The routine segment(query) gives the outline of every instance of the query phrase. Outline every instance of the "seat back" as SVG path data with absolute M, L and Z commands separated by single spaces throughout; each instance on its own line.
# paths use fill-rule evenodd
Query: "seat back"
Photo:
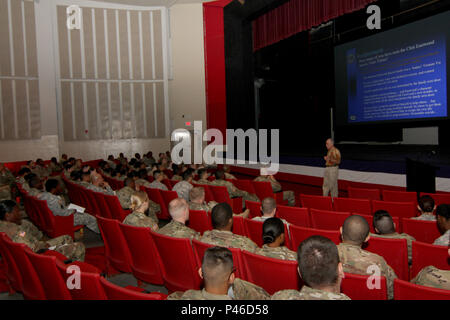
M 435 205 L 438 206 L 441 204 L 449 204 L 450 202 L 450 193 L 421 193 L 420 195 L 422 196 L 427 195 L 431 196 L 435 202 Z
M 389 266 L 393 267 L 392 268 L 400 279 L 406 280 L 409 278 L 408 255 L 407 239 L 391 239 L 376 237 L 371 237 L 363 249 L 377 254 L 383 257 Z
M 190 228 L 202 234 L 206 231 L 208 230 L 212 230 L 213 229 L 212 225 L 211 218 L 206 211 L 200 210 L 189 210 L 189 221 L 188 223 Z
M 242 251 L 244 265 L 246 269 L 246 273 L 248 278 L 248 281 L 262 287 L 271 295 L 280 290 L 290 289 L 297 290 L 300 288 L 299 282 L 298 270 L 297 272 L 298 265 L 297 261 L 292 261 L 275 259 L 251 253 L 247 251 Z
M 256 192 L 253 185 L 251 180 L 237 179 L 233 179 L 232 182 L 236 187 L 237 188 L 241 190 L 246 191 L 251 194 L 256 194 Z
M 403 218 L 402 220 L 403 232 L 408 234 L 414 237 L 418 241 L 427 243 L 432 244 L 440 235 L 440 233 L 436 221 L 426 221 Z
M 353 300 L 387 300 L 387 288 L 386 279 L 384 276 L 380 276 L 379 279 L 369 280 L 369 276 L 373 278 L 373 276 L 345 273 L 345 277 L 342 279 L 341 288 L 341 292 L 345 294 Z M 375 285 L 369 288 L 368 281 L 373 282 L 374 280 L 377 281 L 379 280 L 379 287 Z
M 161 194 L 166 207 L 167 208 L 169 208 L 169 203 L 173 200 L 178 198 L 178 193 L 175 191 L 170 191 L 160 190 L 160 192 Z
M 290 223 L 291 224 L 298 226 L 306 227 L 310 227 L 311 225 L 310 218 L 309 209 L 305 208 L 292 207 L 288 206 L 277 206 L 277 211 L 278 217 L 284 219 Z
M 112 219 L 115 219 L 121 222 L 125 219 L 127 215 L 131 213 L 129 210 L 125 210 L 123 209 L 117 196 L 115 195 L 108 195 L 102 194 L 103 198 L 104 198 L 110 213 Z
M 170 180 L 168 179 L 163 179 L 161 182 L 169 189 L 167 190 L 172 190 L 172 184 Z
M 6 235 L 3 239 L 3 242 L 7 248 L 7 249 L 16 263 L 22 279 L 22 292 L 25 298 L 31 300 L 45 300 L 46 298 L 43 286 L 39 278 L 30 261 L 26 255 L 24 250 L 30 250 L 26 245 L 12 242 Z
M 302 207 L 311 209 L 324 210 L 332 211 L 333 209 L 332 198 L 330 197 L 316 196 L 300 194 L 300 200 Z
M 295 252 L 298 248 L 298 247 L 303 241 L 311 236 L 316 235 L 320 235 L 326 237 L 331 240 L 337 245 L 341 242 L 340 231 L 323 230 L 310 228 L 306 228 L 293 225 L 290 225 L 289 228 L 291 240 L 291 246 Z
M 114 217 L 111 211 L 110 210 L 109 203 L 110 199 L 105 199 L 106 195 L 102 193 L 96 192 L 91 192 L 94 197 L 97 203 L 99 210 L 99 215 L 102 217 L 110 219 L 114 219 Z
M 275 196 L 271 185 L 270 182 L 266 181 L 252 181 L 253 186 L 256 194 L 258 198 L 262 201 L 264 199 L 268 197 L 274 198 L 275 200 Z
M 394 299 L 397 300 L 450 300 L 450 290 L 441 289 L 424 286 L 418 285 L 405 281 L 398 279 L 394 279 Z
M 22 277 L 16 261 L 11 254 L 5 244 L 4 239 L 9 237 L 4 233 L 0 231 L 0 254 L 4 263 L 5 269 L 5 274 L 7 278 L 8 284 L 10 288 L 16 291 L 22 291 Z
M 256 243 L 260 248 L 264 243 L 263 242 L 263 226 L 264 222 L 250 219 L 244 219 L 244 223 L 246 232 L 246 236 Z M 290 239 L 288 228 L 286 224 L 284 224 L 285 244 L 286 247 L 291 248 L 291 244 Z
M 412 279 L 424 268 L 431 265 L 439 269 L 446 270 L 450 270 L 450 259 L 448 256 L 448 247 L 444 246 L 440 246 L 424 243 L 417 241 L 412 241 L 412 254 L 411 279 Z
M 212 193 L 215 201 L 219 203 L 227 202 L 229 205 L 233 207 L 233 206 L 227 187 L 223 186 L 215 186 L 212 185 L 208 186 Z
M 249 217 L 250 219 L 254 217 L 260 216 L 262 215 L 261 210 L 261 203 L 259 202 L 257 202 L 246 200 L 245 203 L 246 208 L 250 210 Z
M 147 188 L 143 186 L 139 187 L 148 194 L 149 199 L 156 203 L 160 205 L 160 210 L 161 210 L 158 216 L 159 219 L 164 219 L 162 220 L 170 219 L 170 215 L 166 206 L 163 198 L 161 194 L 161 190 L 154 188 Z
M 245 227 L 243 218 L 238 216 L 233 216 L 233 227 L 232 232 L 235 234 L 243 236 L 247 236 L 246 228 Z
M 372 208 L 374 212 L 381 210 L 387 210 L 392 217 L 407 218 L 415 217 L 417 212 L 417 208 L 413 202 L 399 202 L 377 201 L 372 201 Z M 400 218 L 400 230 L 402 230 L 402 221 Z
M 131 257 L 131 267 L 133 274 L 137 279 L 150 283 L 160 285 L 164 283 L 160 266 L 158 262 L 157 249 L 153 239 L 148 228 L 146 228 L 131 226 L 119 223 L 120 228 L 127 244 Z
M 383 190 L 382 193 L 382 197 L 384 201 L 397 202 L 413 202 L 416 207 L 418 202 L 417 199 L 417 194 L 416 192 L 396 191 L 387 190 Z
M 372 214 L 372 208 L 371 201 L 366 199 L 339 198 L 334 198 L 333 201 L 333 206 L 335 211 L 342 212 L 356 212 L 369 215 Z
M 198 273 L 198 267 L 191 244 L 189 239 L 183 238 L 175 238 L 156 233 L 151 230 L 151 234 L 155 242 L 157 249 L 165 286 L 167 287 L 170 292 L 179 291 L 184 291 L 192 289 L 196 290 L 200 289 L 201 279 Z
M 348 190 L 348 194 L 349 198 L 360 199 L 377 200 L 381 200 L 381 190 L 376 188 L 372 189 L 362 188 L 357 188 L 349 187 Z
M 88 212 L 93 215 L 98 215 L 102 216 L 102 211 L 98 204 L 96 199 L 94 195 L 94 191 L 86 189 L 85 190 L 85 194 L 87 198 L 88 202 L 90 206 L 90 210 L 86 212 Z
M 29 250 L 25 250 L 26 255 L 33 266 L 38 276 L 43 287 L 45 293 L 46 299 L 51 300 L 71 300 L 72 298 L 67 286 L 56 265 L 56 256 L 51 256 L 39 254 L 36 254 Z
M 117 220 L 104 218 L 97 216 L 97 220 L 98 224 L 105 246 L 105 254 L 108 266 L 111 266 L 120 271 L 125 272 L 132 272 L 131 265 L 131 261 L 132 261 L 130 252 L 124 237 L 119 226 L 119 222 Z
M 233 258 L 233 265 L 236 269 L 235 273 L 236 277 L 247 281 L 247 277 L 245 273 L 245 269 L 243 263 L 242 253 L 241 249 L 235 248 L 227 248 L 232 252 Z M 199 265 L 199 268 L 202 264 L 204 254 L 207 249 L 215 246 L 210 244 L 204 243 L 194 239 L 192 240 L 192 244 L 194 251 L 198 267 Z
M 121 287 L 110 282 L 104 278 L 100 276 L 100 282 L 106 295 L 108 300 L 165 300 L 167 297 L 167 295 L 159 293 L 145 293 L 130 289 Z
M 352 215 L 358 215 L 366 219 L 369 225 L 371 234 L 372 233 L 376 233 L 373 224 L 373 215 L 367 215 L 356 213 L 352 213 Z M 400 218 L 398 217 L 392 217 L 392 219 L 395 224 L 395 228 L 396 232 L 400 232 Z
M 344 222 L 350 215 L 350 213 L 337 212 L 333 211 L 318 210 L 314 209 L 310 209 L 311 223 L 312 227 L 317 229 L 330 230 L 339 230 L 342 226 Z

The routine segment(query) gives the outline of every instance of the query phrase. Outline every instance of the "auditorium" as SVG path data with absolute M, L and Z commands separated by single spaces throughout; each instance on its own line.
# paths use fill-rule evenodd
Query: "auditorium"
M 141 300 L 142 307 L 172 319 L 203 318 L 223 319 L 242 318 L 274 319 L 310 306 L 289 300 L 362 300 L 378 303 L 411 300 L 450 300 L 450 19 L 450 0 L 0 0 L 0 299 L 4 306 L 20 308 L 31 300 L 64 300 L 63 313 L 74 306 L 70 300 L 93 300 L 95 312 L 140 308 L 130 300 Z M 121 300 L 129 304 L 106 304 L 97 309 L 100 300 Z

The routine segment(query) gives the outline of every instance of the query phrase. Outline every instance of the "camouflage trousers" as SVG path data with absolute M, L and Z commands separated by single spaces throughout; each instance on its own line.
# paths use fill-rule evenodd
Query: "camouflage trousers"
M 97 222 L 96 218 L 87 213 L 82 213 L 76 212 L 74 215 L 74 226 L 85 225 L 87 228 L 96 233 L 100 233 Z
M 332 198 L 338 197 L 338 179 L 339 167 L 335 166 L 336 167 L 327 167 L 325 168 L 323 185 L 323 196 L 328 196 L 330 192 Z
M 260 200 L 255 194 L 251 194 L 246 191 L 238 191 L 240 192 L 235 192 L 232 197 L 242 197 L 242 207 L 245 207 L 245 202 L 246 200 L 256 202 L 260 202 Z
M 77 242 L 73 242 L 73 239 L 69 235 L 65 235 L 46 241 L 46 242 L 50 247 L 57 246 L 54 250 L 62 254 L 72 261 L 84 261 L 85 255 L 85 247 L 83 243 Z
M 293 191 L 283 191 L 283 200 L 287 200 L 289 206 L 295 206 L 296 202 L 295 199 L 295 195 Z
M 5 200 L 11 200 L 11 189 L 9 185 L 2 185 L 4 186 L 0 186 L 0 201 Z

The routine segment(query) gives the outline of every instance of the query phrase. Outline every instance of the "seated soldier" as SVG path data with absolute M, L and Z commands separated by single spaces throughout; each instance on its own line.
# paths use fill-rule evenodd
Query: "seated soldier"
M 135 193 L 137 189 L 136 186 L 135 181 L 131 178 L 127 178 L 124 182 L 124 187 L 116 192 L 116 194 L 123 209 L 129 209 L 131 206 L 131 195 Z
M 204 281 L 204 288 L 201 290 L 189 290 L 185 292 L 175 292 L 168 296 L 166 300 L 266 300 L 270 299 L 270 295 L 262 288 L 253 284 L 235 277 L 235 270 L 233 266 L 233 259 L 231 251 L 222 247 L 211 247 L 206 250 L 202 262 L 202 266 L 198 271 L 200 276 Z
M 392 219 L 392 218 L 388 212 L 384 210 L 379 210 L 374 213 L 373 220 L 373 224 L 376 234 L 371 234 L 371 236 L 376 237 L 386 238 L 393 239 L 406 239 L 408 248 L 408 260 L 410 264 L 412 261 L 412 241 L 416 240 L 415 238 L 405 233 L 400 234 L 395 231 L 395 224 Z
M 272 296 L 272 300 L 351 300 L 348 296 L 340 292 L 341 281 L 344 276 L 344 272 L 343 268 L 336 245 L 330 240 L 322 236 L 311 236 L 302 242 L 299 246 L 297 254 L 298 256 L 298 271 L 300 276 L 304 283 L 301 291 L 291 290 L 282 290 L 276 293 Z
M 30 189 L 28 192 L 28 195 L 36 197 L 43 192 L 43 186 L 42 182 L 36 174 L 31 174 L 27 176 L 28 182 Z
M 76 181 L 76 177 L 73 177 L 72 180 L 76 182 L 80 185 L 87 189 L 90 187 L 91 183 L 91 172 L 84 172 L 78 171 L 74 171 L 71 173 L 71 177 L 74 173 L 80 176 L 80 181 L 78 182 Z
M 29 190 L 29 187 L 26 180 L 25 181 L 25 176 L 32 172 L 31 171 L 29 168 L 25 167 L 24 167 L 19 170 L 18 175 L 16 178 L 16 183 L 21 184 L 23 189 L 28 190 L 24 187 L 26 186 Z
M 183 174 L 182 167 L 180 167 L 176 164 L 174 162 L 171 167 L 171 171 L 172 170 L 174 174 L 171 179 L 171 180 L 176 181 L 182 181 L 183 179 Z
M 261 176 L 255 178 L 254 181 L 266 182 L 270 182 L 271 184 L 272 189 L 274 193 L 283 192 L 283 200 L 287 200 L 289 206 L 295 206 L 296 202 L 295 201 L 295 195 L 293 191 L 282 191 L 282 187 L 280 183 L 276 180 L 274 176 L 268 174 L 267 169 L 263 168 L 261 171 L 262 175 L 259 175 Z
M 215 177 L 216 179 L 210 183 L 211 185 L 218 186 L 224 186 L 227 188 L 230 198 L 241 197 L 242 197 L 243 203 L 243 208 L 245 205 L 245 200 L 259 202 L 260 200 L 255 194 L 251 194 L 246 191 L 240 190 L 234 186 L 231 182 L 225 180 L 224 171 L 222 170 L 217 170 L 215 173 Z
M 63 203 L 62 199 L 59 195 L 61 194 L 62 190 L 60 185 L 56 179 L 50 179 L 46 181 L 45 187 L 46 191 L 42 193 L 37 197 L 41 200 L 46 200 L 47 204 L 49 208 L 55 216 L 68 216 L 73 214 L 74 218 L 74 226 L 85 225 L 87 228 L 96 233 L 100 233 L 98 227 L 96 218 L 87 213 L 82 213 L 75 210 L 68 209 Z
M 413 217 L 412 219 L 417 220 L 432 221 L 436 221 L 436 217 L 434 213 L 436 209 L 435 201 L 434 200 L 431 196 L 426 195 L 419 198 L 418 209 L 421 214 L 421 215 L 417 217 Z
M 212 183 L 208 180 L 209 174 L 205 168 L 203 168 L 198 170 L 198 174 L 199 180 L 195 182 L 197 183 L 195 184 L 208 185 Z
M 295 252 L 292 251 L 283 245 L 285 241 L 285 230 L 284 225 L 281 219 L 273 217 L 266 220 L 263 224 L 263 234 L 262 236 L 264 245 L 260 248 L 257 248 L 255 252 L 257 254 L 272 258 L 284 260 L 296 260 L 297 256 Z
M 130 207 L 134 211 L 126 217 L 123 222 L 125 224 L 134 226 L 139 227 L 147 227 L 153 229 L 154 231 L 158 230 L 158 220 L 155 214 L 151 215 L 147 215 L 149 211 L 149 207 L 150 201 L 146 192 L 142 191 L 134 191 L 130 198 L 131 198 L 131 203 Z
M 50 240 L 44 240 L 44 235 L 37 227 L 27 220 L 22 220 L 18 207 L 14 201 L 10 200 L 0 201 L 0 232 L 5 232 L 13 242 L 26 244 L 33 252 L 39 252 L 42 250 L 54 250 L 62 254 L 72 260 L 84 261 L 85 253 L 85 246 L 79 242 L 74 243 L 72 238 L 68 235 L 64 235 Z
M 56 157 L 52 157 L 49 165 L 48 168 L 50 171 L 50 173 L 58 173 L 63 169 L 61 165 L 58 162 Z
M 144 169 L 141 169 L 137 172 L 138 178 L 135 182 L 138 188 L 141 186 L 143 186 L 149 188 L 150 188 L 150 183 L 147 179 L 148 175 L 147 171 L 144 167 Z
M 246 237 L 238 235 L 232 233 L 233 221 L 233 213 L 231 207 L 228 203 L 218 203 L 212 210 L 211 215 L 212 223 L 214 230 L 206 231 L 200 239 L 201 242 L 228 248 L 238 248 L 252 252 L 254 252 L 258 247 L 253 241 Z
M 374 253 L 361 249 L 362 244 L 370 239 L 370 229 L 366 220 L 362 217 L 358 215 L 352 215 L 345 220 L 343 225 L 340 229 L 343 242 L 338 245 L 339 255 L 344 268 L 344 272 L 365 275 L 372 275 L 371 266 L 376 265 L 380 271 L 380 275 L 385 277 L 387 281 L 388 297 L 389 299 L 393 299 L 393 284 L 394 280 L 397 276 L 394 271 L 386 262 L 384 258 Z
M 172 190 L 177 192 L 179 198 L 182 198 L 189 202 L 189 193 L 193 187 L 192 183 L 193 177 L 193 170 L 191 169 L 187 169 L 183 174 L 183 181 L 181 181 L 177 183 L 173 186 Z
M 205 202 L 205 191 L 203 187 L 195 187 L 193 188 L 192 188 L 189 194 L 190 199 L 189 206 L 191 210 L 202 210 L 208 212 L 210 212 L 217 203 L 218 202 L 212 201 L 208 203 Z M 240 216 L 244 218 L 248 218 L 250 212 L 248 208 L 243 212 L 238 214 L 234 213 L 233 212 L 233 216 Z
M 0 163 L 0 200 L 10 200 L 12 197 L 12 192 L 15 186 L 16 179 L 9 169 L 7 169 L 3 163 Z
M 450 205 L 448 204 L 442 204 L 437 207 L 436 214 L 438 227 L 442 234 L 442 236 L 441 236 L 434 241 L 433 245 L 448 246 L 450 246 Z
M 424 286 L 432 287 L 440 289 L 450 290 L 450 270 L 441 270 L 433 266 L 427 266 L 419 272 L 415 278 L 411 280 L 411 283 Z M 448 254 L 450 257 L 450 247 L 448 250 Z
M 64 168 L 63 175 L 67 180 L 71 180 L 71 172 L 76 171 L 76 169 L 73 164 L 69 162 L 66 162 L 63 164 Z
M 115 193 L 106 181 L 104 181 L 103 177 L 98 173 L 92 170 L 91 175 L 91 184 L 87 185 L 86 189 L 101 193 L 103 193 L 109 195 L 114 195 Z
M 168 208 L 170 216 L 172 217 L 172 221 L 157 231 L 161 234 L 168 236 L 179 238 L 199 239 L 200 234 L 194 230 L 190 228 L 185 225 L 189 218 L 189 206 L 185 199 L 178 198 L 172 200 L 169 204 Z
M 236 180 L 238 179 L 234 176 L 234 175 L 229 172 L 231 172 L 231 168 L 227 165 L 223 165 L 223 169 L 225 177 L 225 179 Z
M 155 170 L 153 174 L 154 180 L 153 182 L 149 184 L 149 188 L 151 188 L 163 190 L 168 191 L 168 187 L 160 181 L 164 180 L 164 174 L 159 170 Z
M 262 216 L 258 216 L 253 218 L 252 220 L 261 221 L 263 222 L 270 218 L 271 218 L 275 217 L 277 209 L 277 207 L 275 199 L 271 197 L 264 198 L 261 204 L 261 208 Z M 286 220 L 282 219 L 281 219 L 283 223 L 289 225 L 289 224 Z

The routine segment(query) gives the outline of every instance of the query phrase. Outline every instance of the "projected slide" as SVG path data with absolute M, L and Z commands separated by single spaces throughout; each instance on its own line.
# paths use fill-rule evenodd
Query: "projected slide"
M 346 51 L 347 69 L 348 123 L 424 118 L 447 117 L 446 48 L 446 35 L 438 35 L 431 38 L 423 39 L 419 41 L 415 40 L 397 47 L 386 47 L 366 52 L 353 48 Z

